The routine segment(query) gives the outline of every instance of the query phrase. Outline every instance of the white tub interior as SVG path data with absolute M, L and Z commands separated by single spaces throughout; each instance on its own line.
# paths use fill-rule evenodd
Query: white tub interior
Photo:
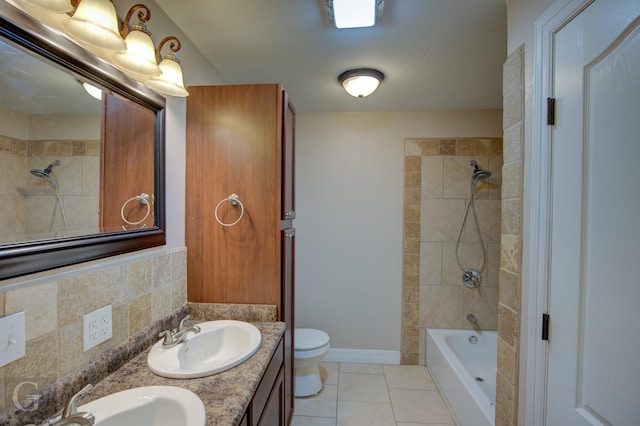
M 496 375 L 497 361 L 497 331 L 485 331 L 438 329 L 427 329 L 426 346 L 427 366 L 457 420 L 461 426 L 493 426 L 495 418 Z

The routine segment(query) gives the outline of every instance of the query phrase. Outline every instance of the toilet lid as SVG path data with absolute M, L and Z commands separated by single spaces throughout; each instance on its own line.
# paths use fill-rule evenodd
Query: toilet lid
M 325 332 L 320 330 L 312 329 L 295 329 L 294 341 L 294 345 L 296 350 L 309 350 L 321 347 L 329 343 L 329 335 Z

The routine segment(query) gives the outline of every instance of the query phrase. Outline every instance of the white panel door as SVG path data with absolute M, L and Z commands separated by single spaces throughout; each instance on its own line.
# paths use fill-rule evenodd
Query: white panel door
M 557 123 L 552 136 L 552 207 L 549 302 L 551 320 L 546 401 L 546 425 L 551 426 L 592 425 L 640 426 L 640 274 L 640 0 L 596 0 L 553 36 L 554 53 L 553 89 L 557 104 Z

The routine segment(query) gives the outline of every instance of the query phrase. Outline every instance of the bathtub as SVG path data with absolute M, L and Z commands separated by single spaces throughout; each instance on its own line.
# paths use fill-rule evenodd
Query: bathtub
M 493 426 L 495 417 L 496 373 L 497 363 L 497 332 L 493 331 L 454 330 L 444 329 L 427 329 L 426 344 L 426 356 L 427 366 L 447 403 L 461 426 Z

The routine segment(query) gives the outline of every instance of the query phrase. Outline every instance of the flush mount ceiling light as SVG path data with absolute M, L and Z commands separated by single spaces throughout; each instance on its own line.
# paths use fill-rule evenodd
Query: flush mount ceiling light
M 347 70 L 338 76 L 338 81 L 350 95 L 358 98 L 362 98 L 368 96 L 374 92 L 385 77 L 381 71 L 375 69 L 365 68 Z
M 384 0 L 326 0 L 327 12 L 331 21 L 338 28 L 351 28 L 370 27 L 376 24 L 376 19 L 382 15 L 384 4 Z
M 103 91 L 99 88 L 95 86 L 85 82 L 79 81 L 83 88 L 86 92 L 88 94 L 93 98 L 97 100 L 102 100 Z

